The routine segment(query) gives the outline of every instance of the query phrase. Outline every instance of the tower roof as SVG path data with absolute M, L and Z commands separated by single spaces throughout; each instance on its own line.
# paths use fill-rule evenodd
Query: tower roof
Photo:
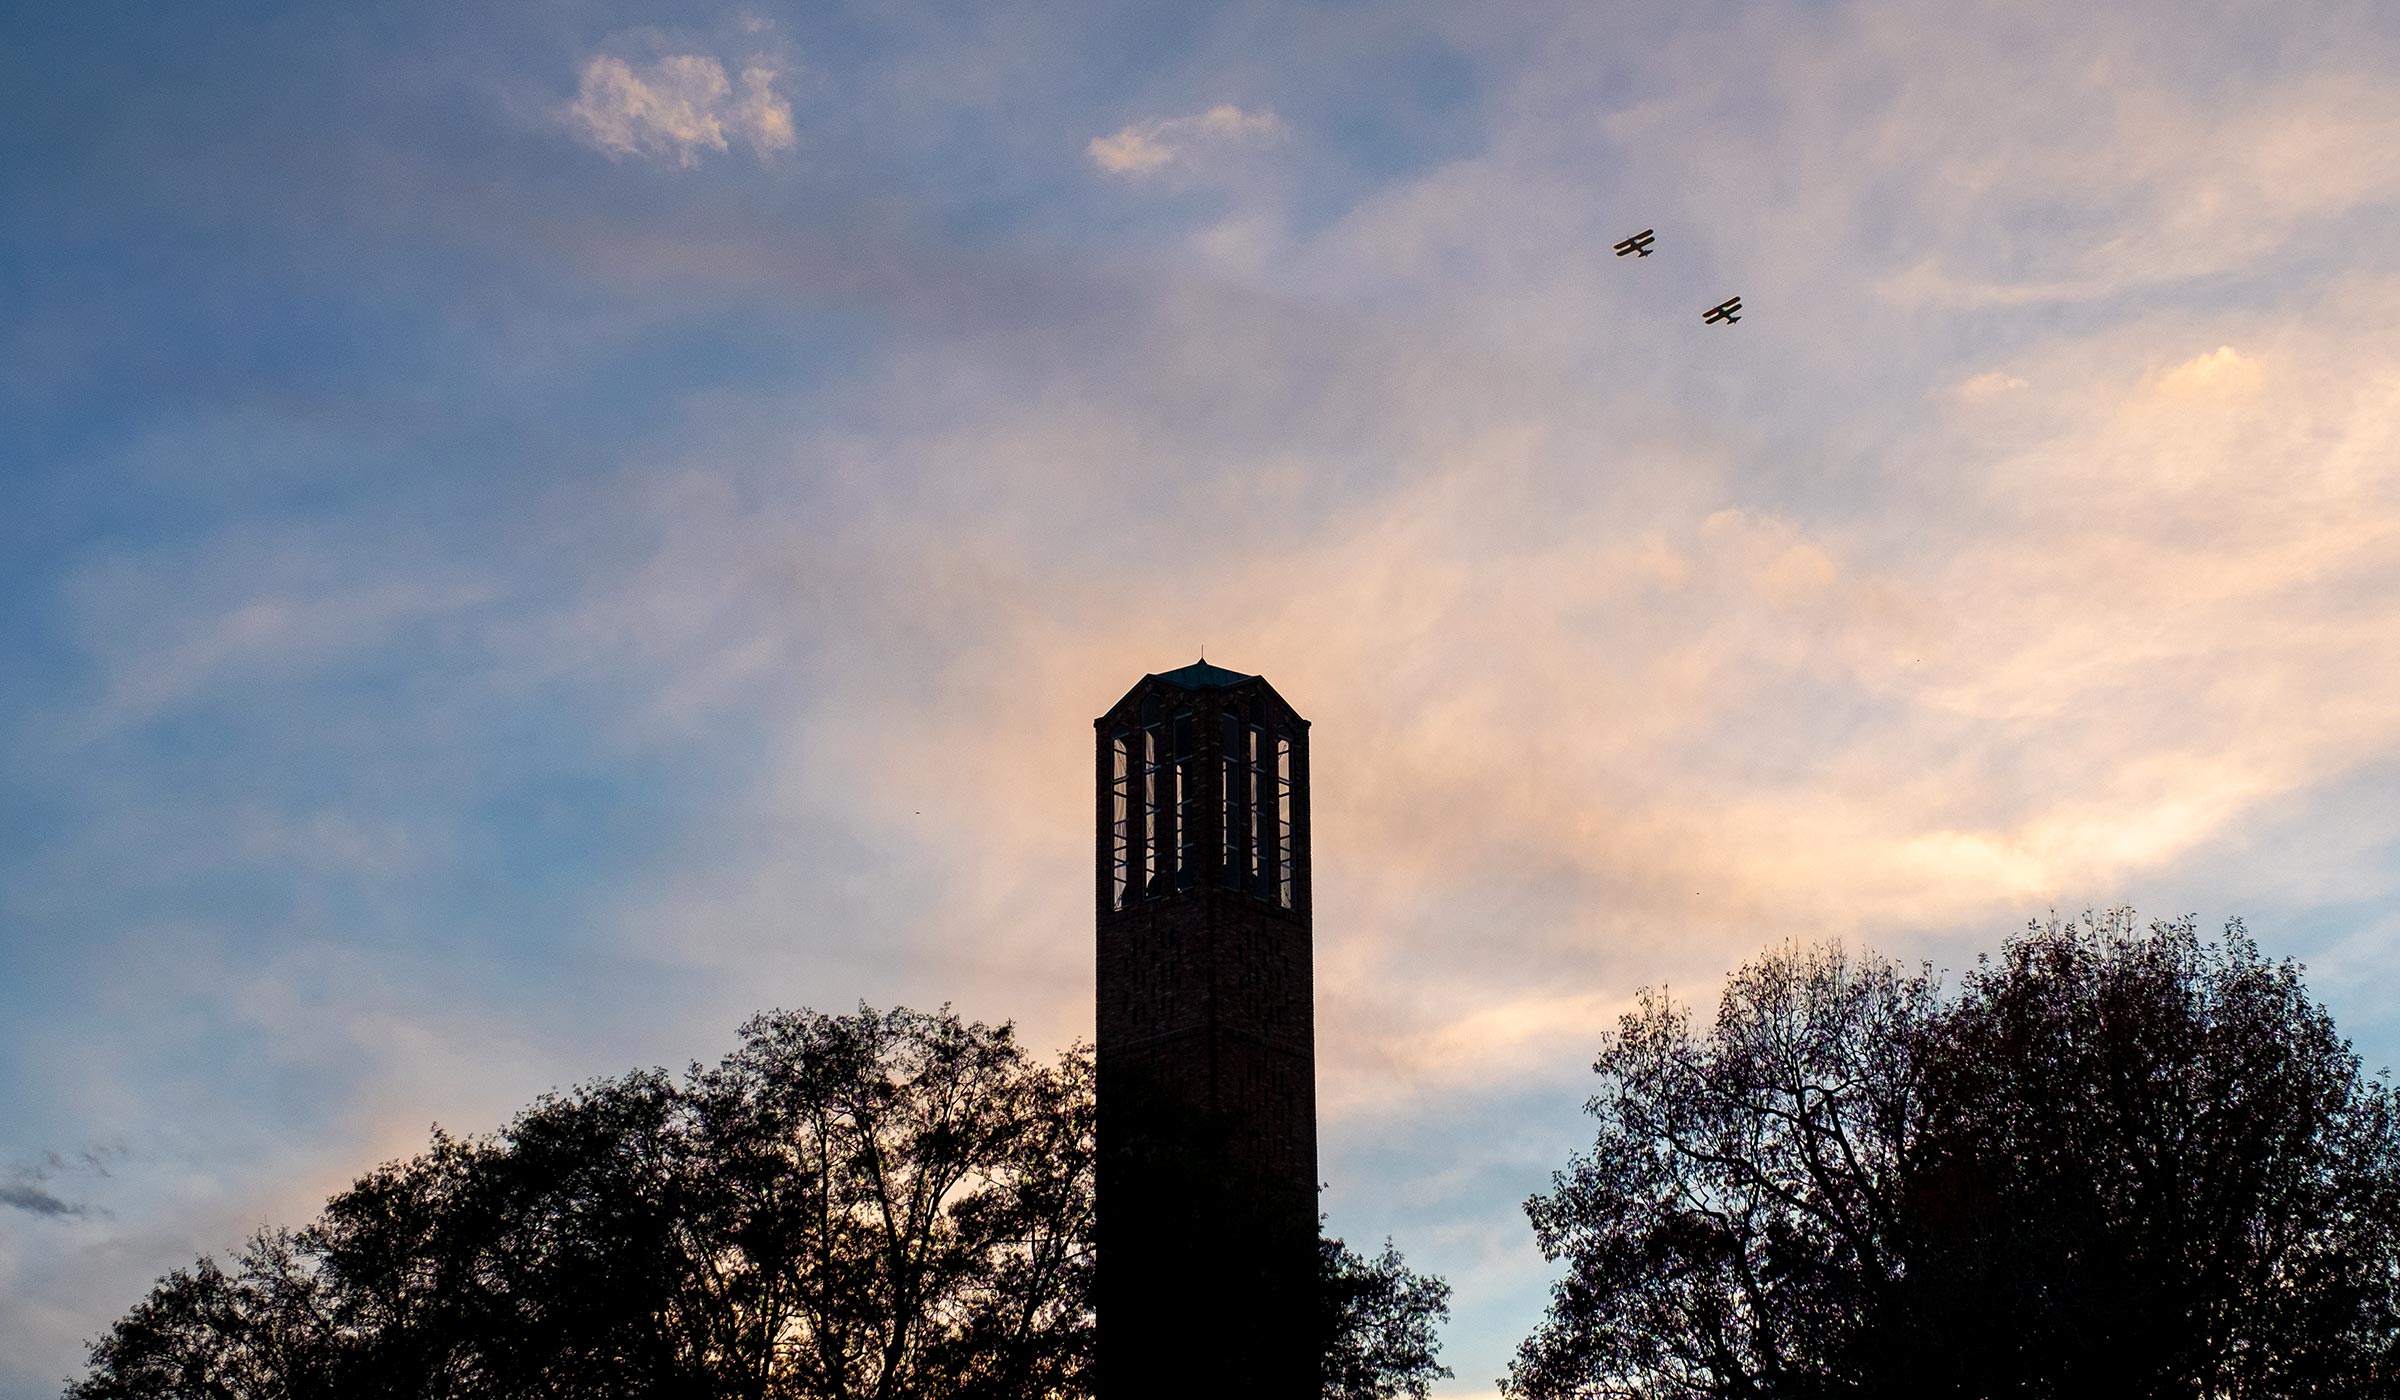
M 1187 689 L 1212 689 L 1225 687 L 1256 679 L 1253 675 L 1236 672 L 1209 664 L 1204 659 L 1169 672 L 1156 674 L 1158 680 Z
M 1146 674 L 1094 723 L 1101 724 L 1145 692 L 1165 687 L 1185 692 L 1227 691 L 1239 687 L 1256 686 L 1273 699 L 1290 721 L 1302 728 L 1308 725 L 1260 675 L 1231 670 L 1201 660 L 1166 672 Z

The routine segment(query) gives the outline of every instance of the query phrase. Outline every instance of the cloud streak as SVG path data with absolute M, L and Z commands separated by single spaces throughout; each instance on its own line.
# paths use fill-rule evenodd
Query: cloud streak
M 85 1206 L 60 1199 L 35 1181 L 21 1178 L 0 1183 L 0 1206 L 44 1217 L 73 1217 L 85 1214 Z
M 50 1190 L 46 1183 L 64 1174 L 109 1177 L 108 1161 L 124 1156 L 122 1149 L 91 1149 L 76 1154 L 72 1159 L 56 1151 L 42 1152 L 38 1166 L 10 1168 L 0 1179 L 0 1207 L 44 1218 L 57 1219 L 85 1218 L 99 1213 L 87 1204 L 67 1199 Z
M 1240 147 L 1264 145 L 1283 139 L 1287 130 L 1272 110 L 1247 111 L 1233 104 L 1219 104 L 1198 114 L 1132 123 L 1088 142 L 1085 153 L 1094 166 L 1109 175 L 1132 180 L 1158 175 L 1174 167 L 1187 166 L 1208 155 Z

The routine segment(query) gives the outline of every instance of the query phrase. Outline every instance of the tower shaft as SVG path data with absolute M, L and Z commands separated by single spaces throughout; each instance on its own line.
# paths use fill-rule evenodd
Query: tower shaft
M 1261 679 L 1202 665 L 1146 677 L 1097 723 L 1097 996 L 1099 1380 L 1107 1400 L 1206 1395 L 1316 1400 L 1316 1156 L 1306 723 Z

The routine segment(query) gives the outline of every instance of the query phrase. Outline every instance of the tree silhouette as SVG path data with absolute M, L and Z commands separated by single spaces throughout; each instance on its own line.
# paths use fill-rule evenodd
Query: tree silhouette
M 825 1400 L 1039 1400 L 1093 1393 L 1091 1057 L 1080 1047 L 1045 1065 L 1025 1054 L 1008 1028 L 966 1023 L 953 1014 L 861 1009 L 853 1015 L 775 1012 L 751 1020 L 735 1053 L 678 1081 L 657 1070 L 631 1073 L 544 1098 L 487 1140 L 436 1134 L 427 1152 L 364 1175 L 304 1228 L 260 1233 L 227 1268 L 207 1259 L 172 1273 L 92 1347 L 90 1374 L 67 1391 L 74 1400 L 534 1399 Z M 1341 1398 L 1423 1394 L 1447 1287 L 1408 1272 L 1395 1252 L 1367 1262 L 1331 1241 L 1323 1286 L 1328 1352 L 1352 1359 Z
M 1347 1247 L 1339 1238 L 1320 1236 L 1320 1296 L 1327 1315 L 1319 1321 L 1319 1334 L 1328 1339 L 1322 1366 L 1323 1400 L 1387 1400 L 1404 1394 L 1414 1400 L 1425 1400 L 1432 1381 L 1454 1374 L 1438 1362 L 1438 1325 L 1448 1314 L 1449 1285 L 1440 1278 L 1414 1273 L 1388 1239 L 1380 1253 L 1370 1260 Z
M 2211 943 L 2188 920 L 2137 930 L 2122 912 L 2093 922 L 2034 926 L 1946 993 L 1929 973 L 1827 949 L 1773 953 L 1735 973 L 1707 1030 L 1668 997 L 1646 993 L 1598 1058 L 1597 1140 L 1527 1206 L 1543 1251 L 1567 1267 L 1542 1326 L 1522 1346 L 1504 1388 L 1528 1400 L 1581 1397 L 1885 1396 L 2370 1396 L 2400 1394 L 2400 1117 L 2388 1079 L 2369 1079 L 2291 963 L 2264 962 L 2237 922 Z

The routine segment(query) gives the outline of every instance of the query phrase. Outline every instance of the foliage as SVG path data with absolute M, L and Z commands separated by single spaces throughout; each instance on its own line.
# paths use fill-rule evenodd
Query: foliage
M 1328 1400 L 1388 1400 L 1402 1396 L 1425 1400 L 1432 1382 L 1454 1374 L 1438 1362 L 1438 1324 L 1448 1316 L 1449 1285 L 1439 1278 L 1413 1272 L 1387 1238 L 1383 1250 L 1371 1260 L 1356 1253 L 1337 1237 L 1320 1236 L 1320 1279 L 1326 1311 L 1323 1334 L 1331 1339 L 1324 1358 L 1322 1395 Z
M 1080 1050 L 1046 1066 L 1026 1058 L 1007 1029 L 962 1023 L 954 1014 L 862 1010 L 849 1017 L 777 1012 L 752 1020 L 736 1053 L 677 1084 L 658 1072 L 635 1073 L 543 1099 L 488 1142 L 437 1135 L 429 1152 L 362 1177 L 306 1229 L 259 1236 L 229 1272 L 208 1261 L 173 1274 L 93 1348 L 92 1374 L 68 1393 L 77 1400 L 167 1398 L 707 1396 L 763 1400 L 1076 1396 L 1089 1393 L 1092 1163 L 1090 1067 Z
M 1669 997 L 1646 994 L 1598 1058 L 1597 1140 L 1527 1206 L 1544 1253 L 1567 1266 L 1542 1326 L 1523 1345 L 1504 1387 L 1526 1399 L 1865 1395 L 2230 1397 L 2400 1394 L 2400 1118 L 2388 1080 L 2367 1078 L 2292 964 L 2263 962 L 2238 923 L 2206 942 L 2190 920 L 2137 930 L 2122 912 L 2094 922 L 2036 925 L 1946 991 L 1929 974 L 1825 949 L 1773 953 L 1735 974 L 1705 1032 Z
M 91 1369 L 69 1400 L 587 1400 L 1064 1400 L 1093 1393 L 1093 1082 L 1088 1050 L 1043 1065 L 1024 1054 L 1009 1029 L 965 1023 L 953 1014 L 862 1010 L 850 1016 L 776 1012 L 753 1019 L 735 1053 L 678 1081 L 658 1071 L 637 1072 L 544 1098 L 488 1140 L 436 1135 L 427 1153 L 368 1172 L 303 1229 L 260 1233 L 227 1269 L 208 1259 L 172 1273 L 92 1347 Z M 1344 1400 L 1425 1395 L 1448 1287 L 1409 1270 L 1393 1249 L 1368 1262 L 1334 1240 L 1324 1243 L 1326 1348 Z

